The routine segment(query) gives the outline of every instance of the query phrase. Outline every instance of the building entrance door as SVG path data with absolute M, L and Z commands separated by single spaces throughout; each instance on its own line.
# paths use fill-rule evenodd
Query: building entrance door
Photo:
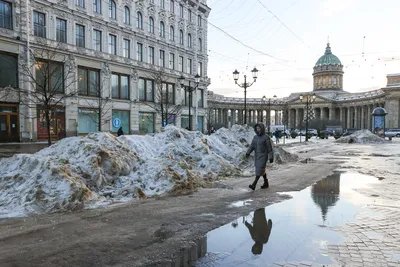
M 0 105 L 0 142 L 19 142 L 19 127 L 18 110 L 16 105 L 4 104 L 5 105 Z

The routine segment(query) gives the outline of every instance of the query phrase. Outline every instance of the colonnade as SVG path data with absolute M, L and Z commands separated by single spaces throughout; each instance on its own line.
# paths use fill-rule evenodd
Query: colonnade
M 371 113 L 375 107 L 384 107 L 385 103 L 383 102 L 377 102 L 372 104 L 366 104 L 350 105 L 336 106 L 331 104 L 328 106 L 317 104 L 313 105 L 315 119 L 324 120 L 329 120 L 337 126 L 341 125 L 343 129 L 349 129 L 353 128 L 358 129 L 372 129 L 372 118 Z M 268 118 L 270 118 L 271 125 L 281 125 L 285 124 L 290 129 L 297 129 L 304 128 L 304 115 L 305 109 L 304 105 L 300 105 L 295 102 L 292 106 L 288 105 L 276 106 L 270 109 L 257 109 L 251 108 L 247 110 L 247 124 L 252 125 L 258 122 L 264 122 L 267 126 L 269 121 Z M 211 108 L 211 113 L 209 119 L 212 125 L 216 125 L 220 126 L 229 127 L 235 124 L 244 124 L 244 120 L 245 114 L 244 109 L 230 108 Z M 284 109 L 287 113 L 287 123 L 284 117 Z
M 229 127 L 235 124 L 244 124 L 245 113 L 244 109 L 239 109 L 217 108 L 210 108 L 211 113 L 209 119 L 213 125 L 218 125 L 226 127 Z M 263 122 L 268 125 L 268 116 L 270 119 L 271 125 L 280 125 L 284 123 L 283 114 L 283 110 L 277 110 L 273 109 L 269 110 L 259 109 L 248 109 L 247 112 L 247 124 L 252 125 L 258 122 Z

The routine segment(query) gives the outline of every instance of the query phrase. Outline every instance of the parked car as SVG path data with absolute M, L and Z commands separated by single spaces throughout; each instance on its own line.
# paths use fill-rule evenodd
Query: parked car
M 388 137 L 400 137 L 400 129 L 389 129 L 385 131 L 385 136 Z
M 315 129 L 308 129 L 308 133 L 312 135 L 313 136 L 317 136 L 318 135 L 318 131 Z
M 355 132 L 361 130 L 359 129 L 346 129 L 342 135 L 343 136 L 347 136 L 352 134 L 355 133 Z

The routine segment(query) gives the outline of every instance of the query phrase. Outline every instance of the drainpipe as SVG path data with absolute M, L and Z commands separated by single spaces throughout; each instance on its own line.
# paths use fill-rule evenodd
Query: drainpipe
M 27 64 L 27 68 L 30 68 L 30 36 L 29 17 L 29 0 L 25 0 L 26 2 L 26 22 L 27 42 L 27 53 L 26 51 L 27 60 L 26 58 Z M 27 83 L 28 97 L 28 113 L 30 125 L 31 126 L 30 133 L 30 139 L 32 142 L 33 136 L 34 126 L 33 124 L 31 106 L 31 81 L 29 73 L 28 73 L 27 77 L 28 81 Z

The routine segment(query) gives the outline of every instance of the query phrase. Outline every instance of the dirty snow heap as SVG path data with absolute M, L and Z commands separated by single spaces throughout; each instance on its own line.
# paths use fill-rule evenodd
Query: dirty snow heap
M 240 175 L 245 165 L 250 166 L 248 162 L 243 162 L 243 156 L 254 135 L 253 128 L 235 125 L 230 129 L 221 129 L 211 136 L 204 135 L 199 132 L 192 132 L 169 125 L 163 132 L 144 136 L 130 135 L 115 137 L 109 133 L 92 133 L 85 137 L 74 137 L 62 139 L 55 144 L 32 155 L 28 154 L 15 155 L 11 158 L 0 159 L 0 217 L 23 216 L 30 213 L 44 213 L 62 210 L 71 210 L 95 206 L 108 203 L 110 199 L 121 201 L 166 193 L 177 193 L 195 188 L 220 177 Z M 287 152 L 277 148 L 276 158 L 278 163 L 296 159 Z
M 341 143 L 360 143 L 364 144 L 371 143 L 384 143 L 386 142 L 384 138 L 382 138 L 368 130 L 359 130 L 361 131 L 357 131 L 350 135 L 341 137 L 340 138 L 336 140 L 336 142 Z

